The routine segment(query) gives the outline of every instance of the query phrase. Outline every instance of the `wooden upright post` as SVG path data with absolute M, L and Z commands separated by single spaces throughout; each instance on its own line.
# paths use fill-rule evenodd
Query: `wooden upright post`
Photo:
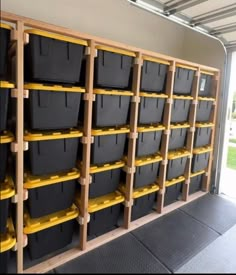
M 133 182 L 135 170 L 135 156 L 136 148 L 137 130 L 138 114 L 140 98 L 139 96 L 140 88 L 141 71 L 142 65 L 142 57 L 141 53 L 137 53 L 134 66 L 133 77 L 132 90 L 134 95 L 133 96 L 131 106 L 130 125 L 130 129 L 127 160 L 126 167 L 127 165 L 126 174 L 126 184 L 125 201 L 124 222 L 124 226 L 127 230 L 129 228 L 131 220 L 131 214 L 133 202 L 133 197 L 132 199 L 133 191 Z
M 191 172 L 191 167 L 193 150 L 194 138 L 195 128 L 195 124 L 197 108 L 197 104 L 200 76 L 200 69 L 199 67 L 195 74 L 193 82 L 192 93 L 193 98 L 192 103 L 190 109 L 189 118 L 189 122 L 190 126 L 187 137 L 187 141 L 186 148 L 191 154 L 188 159 L 186 164 L 185 175 L 185 182 L 183 186 L 183 190 L 182 194 L 183 198 L 184 201 L 188 201 L 189 192 L 189 188 Z
M 172 61 L 169 67 L 169 72 L 168 70 L 166 89 L 166 94 L 168 97 L 165 104 L 164 113 L 163 124 L 165 127 L 164 133 L 162 137 L 161 150 L 161 155 L 163 159 L 161 164 L 160 166 L 160 170 L 158 182 L 160 189 L 158 194 L 157 207 L 157 211 L 158 213 L 162 213 L 163 208 L 164 204 L 165 186 L 168 157 L 168 150 L 170 131 L 171 114 L 173 97 L 173 91 L 175 75 L 176 64 L 175 61 Z
M 80 247 L 83 251 L 86 249 L 87 239 L 87 226 L 89 214 L 88 213 L 88 199 L 89 195 L 90 173 L 90 163 L 91 143 L 92 137 L 91 133 L 92 123 L 92 118 L 93 96 L 93 88 L 94 68 L 95 48 L 95 44 L 92 39 L 89 43 L 86 54 L 87 55 L 86 64 L 86 85 L 85 83 L 86 92 L 84 95 L 84 129 L 83 133 L 84 135 L 82 139 L 83 147 L 82 165 L 80 182 L 81 184 L 81 194 L 80 217 L 79 222 L 80 220 Z
M 16 180 L 17 202 L 17 218 L 16 222 L 17 240 L 17 273 L 23 273 L 23 248 L 24 244 L 23 227 L 23 186 L 24 164 L 24 143 L 23 139 L 24 135 L 24 77 L 24 23 L 18 20 L 16 23 L 16 84 L 17 95 L 16 112 L 16 146 Z

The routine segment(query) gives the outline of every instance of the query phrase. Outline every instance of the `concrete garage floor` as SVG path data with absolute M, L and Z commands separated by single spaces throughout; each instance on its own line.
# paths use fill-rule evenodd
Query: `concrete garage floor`
M 228 200 L 224 197 L 207 195 L 194 202 L 160 218 L 115 240 L 89 252 L 82 256 L 66 264 L 51 271 L 50 273 L 126 273 L 199 273 L 236 273 L 236 203 Z

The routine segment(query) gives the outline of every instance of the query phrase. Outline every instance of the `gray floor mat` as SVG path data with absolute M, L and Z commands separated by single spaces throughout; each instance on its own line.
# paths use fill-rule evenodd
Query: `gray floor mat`
M 197 274 L 202 273 L 211 273 L 209 274 L 215 273 L 222 274 L 226 273 L 231 274 L 235 274 L 236 270 L 236 263 L 235 259 L 236 251 L 236 225 L 223 235 L 218 238 L 187 263 L 176 272 L 179 273 L 193 273 Z
M 198 220 L 214 230 L 222 235 L 224 233 L 236 224 L 236 204 L 230 201 L 219 196 L 209 194 L 179 209 L 184 212 Z
M 173 272 L 180 268 L 184 264 L 194 256 L 218 237 L 220 235 L 215 232 L 183 212 L 178 210 L 177 210 L 159 219 L 141 227 L 131 233 L 144 244 L 151 252 L 155 256 L 170 270 Z
M 55 269 L 55 273 L 171 273 L 142 245 L 135 237 L 128 233 L 125 235 L 96 249 L 91 251 L 68 263 L 62 266 Z

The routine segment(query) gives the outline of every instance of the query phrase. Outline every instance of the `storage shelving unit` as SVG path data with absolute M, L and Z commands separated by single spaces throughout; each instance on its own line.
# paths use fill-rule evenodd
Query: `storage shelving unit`
M 5 12 L 1 12 L 1 20 L 11 23 L 14 27 L 11 31 L 12 46 L 9 54 L 16 54 L 16 86 L 12 91 L 12 97 L 16 97 L 16 123 L 15 140 L 12 144 L 11 149 L 16 155 L 16 176 L 15 180 L 16 194 L 12 200 L 17 206 L 16 224 L 17 244 L 15 248 L 17 255 L 17 273 L 31 273 L 46 272 L 57 266 L 75 258 L 92 249 L 126 233 L 183 205 L 203 195 L 209 191 L 212 163 L 214 148 L 215 130 L 213 126 L 209 145 L 211 149 L 209 163 L 205 170 L 200 172 L 203 176 L 202 191 L 189 196 L 189 187 L 191 180 L 191 172 L 197 107 L 199 100 L 208 100 L 213 102 L 209 122 L 215 126 L 220 74 L 218 69 L 182 60 L 100 38 L 45 23 Z M 27 190 L 23 188 L 24 178 L 24 155 L 28 147 L 28 143 L 24 138 L 24 102 L 27 98 L 29 91 L 24 89 L 24 45 L 28 43 L 28 34 L 24 32 L 26 27 L 38 29 L 74 38 L 86 40 L 88 44 L 85 51 L 86 57 L 86 70 L 85 93 L 83 94 L 84 106 L 83 136 L 81 138 L 83 149 L 79 181 L 81 188 L 79 203 L 80 245 L 37 265 L 25 270 L 23 264 L 23 249 L 27 244 L 27 238 L 23 232 L 24 225 L 23 220 L 23 208 L 24 202 L 27 198 Z M 93 103 L 96 99 L 96 92 L 94 92 L 94 62 L 100 46 L 133 52 L 134 58 L 131 100 L 130 120 L 128 138 L 128 150 L 125 162 L 126 181 L 123 190 L 125 196 L 117 195 L 119 200 L 124 203 L 124 226 L 88 242 L 87 240 L 88 223 L 91 211 L 91 201 L 89 201 L 89 187 L 91 180 L 91 164 L 90 157 L 92 144 L 94 140 L 92 129 Z M 138 119 L 140 98 L 148 95 L 140 90 L 140 86 L 142 66 L 145 60 L 150 60 L 154 62 L 160 62 L 168 65 L 166 88 L 160 95 L 156 94 L 152 97 L 165 98 L 165 104 L 162 124 L 164 127 L 160 151 L 160 168 L 159 176 L 155 184 L 148 189 L 134 190 L 133 185 L 136 163 L 136 145 L 138 134 Z M 191 93 L 189 118 L 187 122 L 189 126 L 187 136 L 186 149 L 189 154 L 184 175 L 179 179 L 175 179 L 171 182 L 166 180 L 168 161 L 168 148 L 171 126 L 171 114 L 173 101 L 176 97 L 173 93 L 176 67 L 188 68 L 194 71 L 194 79 Z M 131 220 L 134 200 L 146 194 L 154 193 L 158 191 L 157 208 L 157 213 L 152 213 L 133 222 Z M 166 186 L 170 186 L 180 181 L 184 181 L 182 194 L 183 202 L 178 202 L 164 208 L 165 192 Z M 201 73 L 212 76 L 213 80 L 211 97 L 206 98 L 198 97 L 199 85 Z

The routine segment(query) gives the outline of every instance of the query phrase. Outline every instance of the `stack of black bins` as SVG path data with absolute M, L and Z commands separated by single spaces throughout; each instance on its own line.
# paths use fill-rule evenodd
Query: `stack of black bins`
M 126 139 L 129 132 L 129 117 L 131 98 L 134 94 L 131 92 L 132 72 L 132 68 L 134 63 L 135 53 L 129 51 L 101 45 L 96 45 L 97 53 L 95 60 L 94 83 L 94 88 L 95 100 L 93 104 L 92 130 L 92 134 L 94 141 L 91 146 L 91 162 L 90 173 L 92 180 L 89 189 L 89 205 L 90 221 L 88 225 L 88 233 L 89 237 L 97 236 L 105 233 L 116 227 L 121 211 L 121 204 L 124 200 L 123 195 L 117 191 L 121 180 L 121 172 L 125 164 L 122 160 L 124 157 Z
M 14 230 L 11 218 L 11 214 L 10 207 L 11 198 L 15 195 L 15 190 L 13 181 L 11 176 L 9 172 L 11 172 L 8 163 L 10 157 L 10 144 L 14 139 L 13 135 L 8 130 L 8 113 L 11 89 L 15 86 L 9 82 L 10 70 L 8 56 L 8 51 L 10 47 L 10 36 L 12 27 L 4 23 L 0 23 L 0 273 L 3 274 L 8 272 L 8 266 L 10 254 L 10 250 L 12 249 L 16 242 Z
M 191 153 L 186 150 L 186 145 L 188 133 L 190 127 L 189 120 L 189 113 L 193 98 L 192 95 L 192 88 L 195 72 L 195 68 L 190 67 L 177 64 L 175 75 L 174 85 L 173 89 L 171 117 L 170 134 L 168 148 L 168 159 L 165 188 L 166 188 L 164 205 L 168 205 L 176 201 L 181 195 L 183 183 L 185 179 L 184 177 L 186 166 L 187 160 Z
M 155 201 L 157 197 L 157 192 L 159 189 L 158 185 L 156 184 L 159 172 L 160 163 L 162 159 L 159 153 L 161 146 L 162 133 L 165 128 L 162 124 L 165 105 L 167 96 L 165 92 L 166 81 L 169 63 L 168 61 L 158 59 L 152 57 L 144 56 L 144 57 L 141 75 L 140 92 L 140 99 L 138 119 L 138 137 L 136 143 L 136 152 L 135 171 L 133 187 L 134 188 L 133 195 L 134 202 L 132 209 L 131 220 L 134 220 L 146 215 L 151 212 Z
M 4 181 L 0 181 L 0 270 L 1 274 L 7 273 L 10 254 L 10 249 L 14 246 L 16 241 L 15 237 L 14 230 L 10 216 L 11 216 L 10 205 L 11 198 L 15 195 L 15 190 L 13 182 L 11 177 L 10 176 L 6 176 Z
M 212 150 L 211 146 L 212 130 L 214 126 L 212 119 L 212 112 L 214 107 L 215 101 L 214 95 L 213 90 L 214 92 L 214 87 L 213 74 L 206 72 L 201 72 L 200 79 L 198 95 L 198 100 L 196 120 L 196 130 L 194 136 L 194 144 L 193 157 L 191 171 L 193 173 L 200 173 L 207 170 L 211 151 Z M 196 181 L 200 182 L 201 175 L 192 178 Z
M 25 130 L 24 140 L 29 143 L 29 149 L 25 155 L 25 173 L 24 186 L 29 192 L 25 217 L 25 232 L 28 236 L 29 244 L 29 251 L 32 259 L 36 259 L 63 247 L 70 243 L 72 239 L 74 224 L 74 219 L 78 216 L 78 212 L 73 205 L 77 181 L 79 177 L 79 172 L 76 168 L 77 161 L 78 147 L 82 133 L 78 128 L 78 120 L 82 95 L 86 89 L 79 86 L 84 80 L 85 70 L 84 66 L 86 41 L 37 30 L 30 29 L 25 31 L 29 34 L 29 42 L 25 47 L 25 90 L 29 90 L 29 98 L 25 103 Z

